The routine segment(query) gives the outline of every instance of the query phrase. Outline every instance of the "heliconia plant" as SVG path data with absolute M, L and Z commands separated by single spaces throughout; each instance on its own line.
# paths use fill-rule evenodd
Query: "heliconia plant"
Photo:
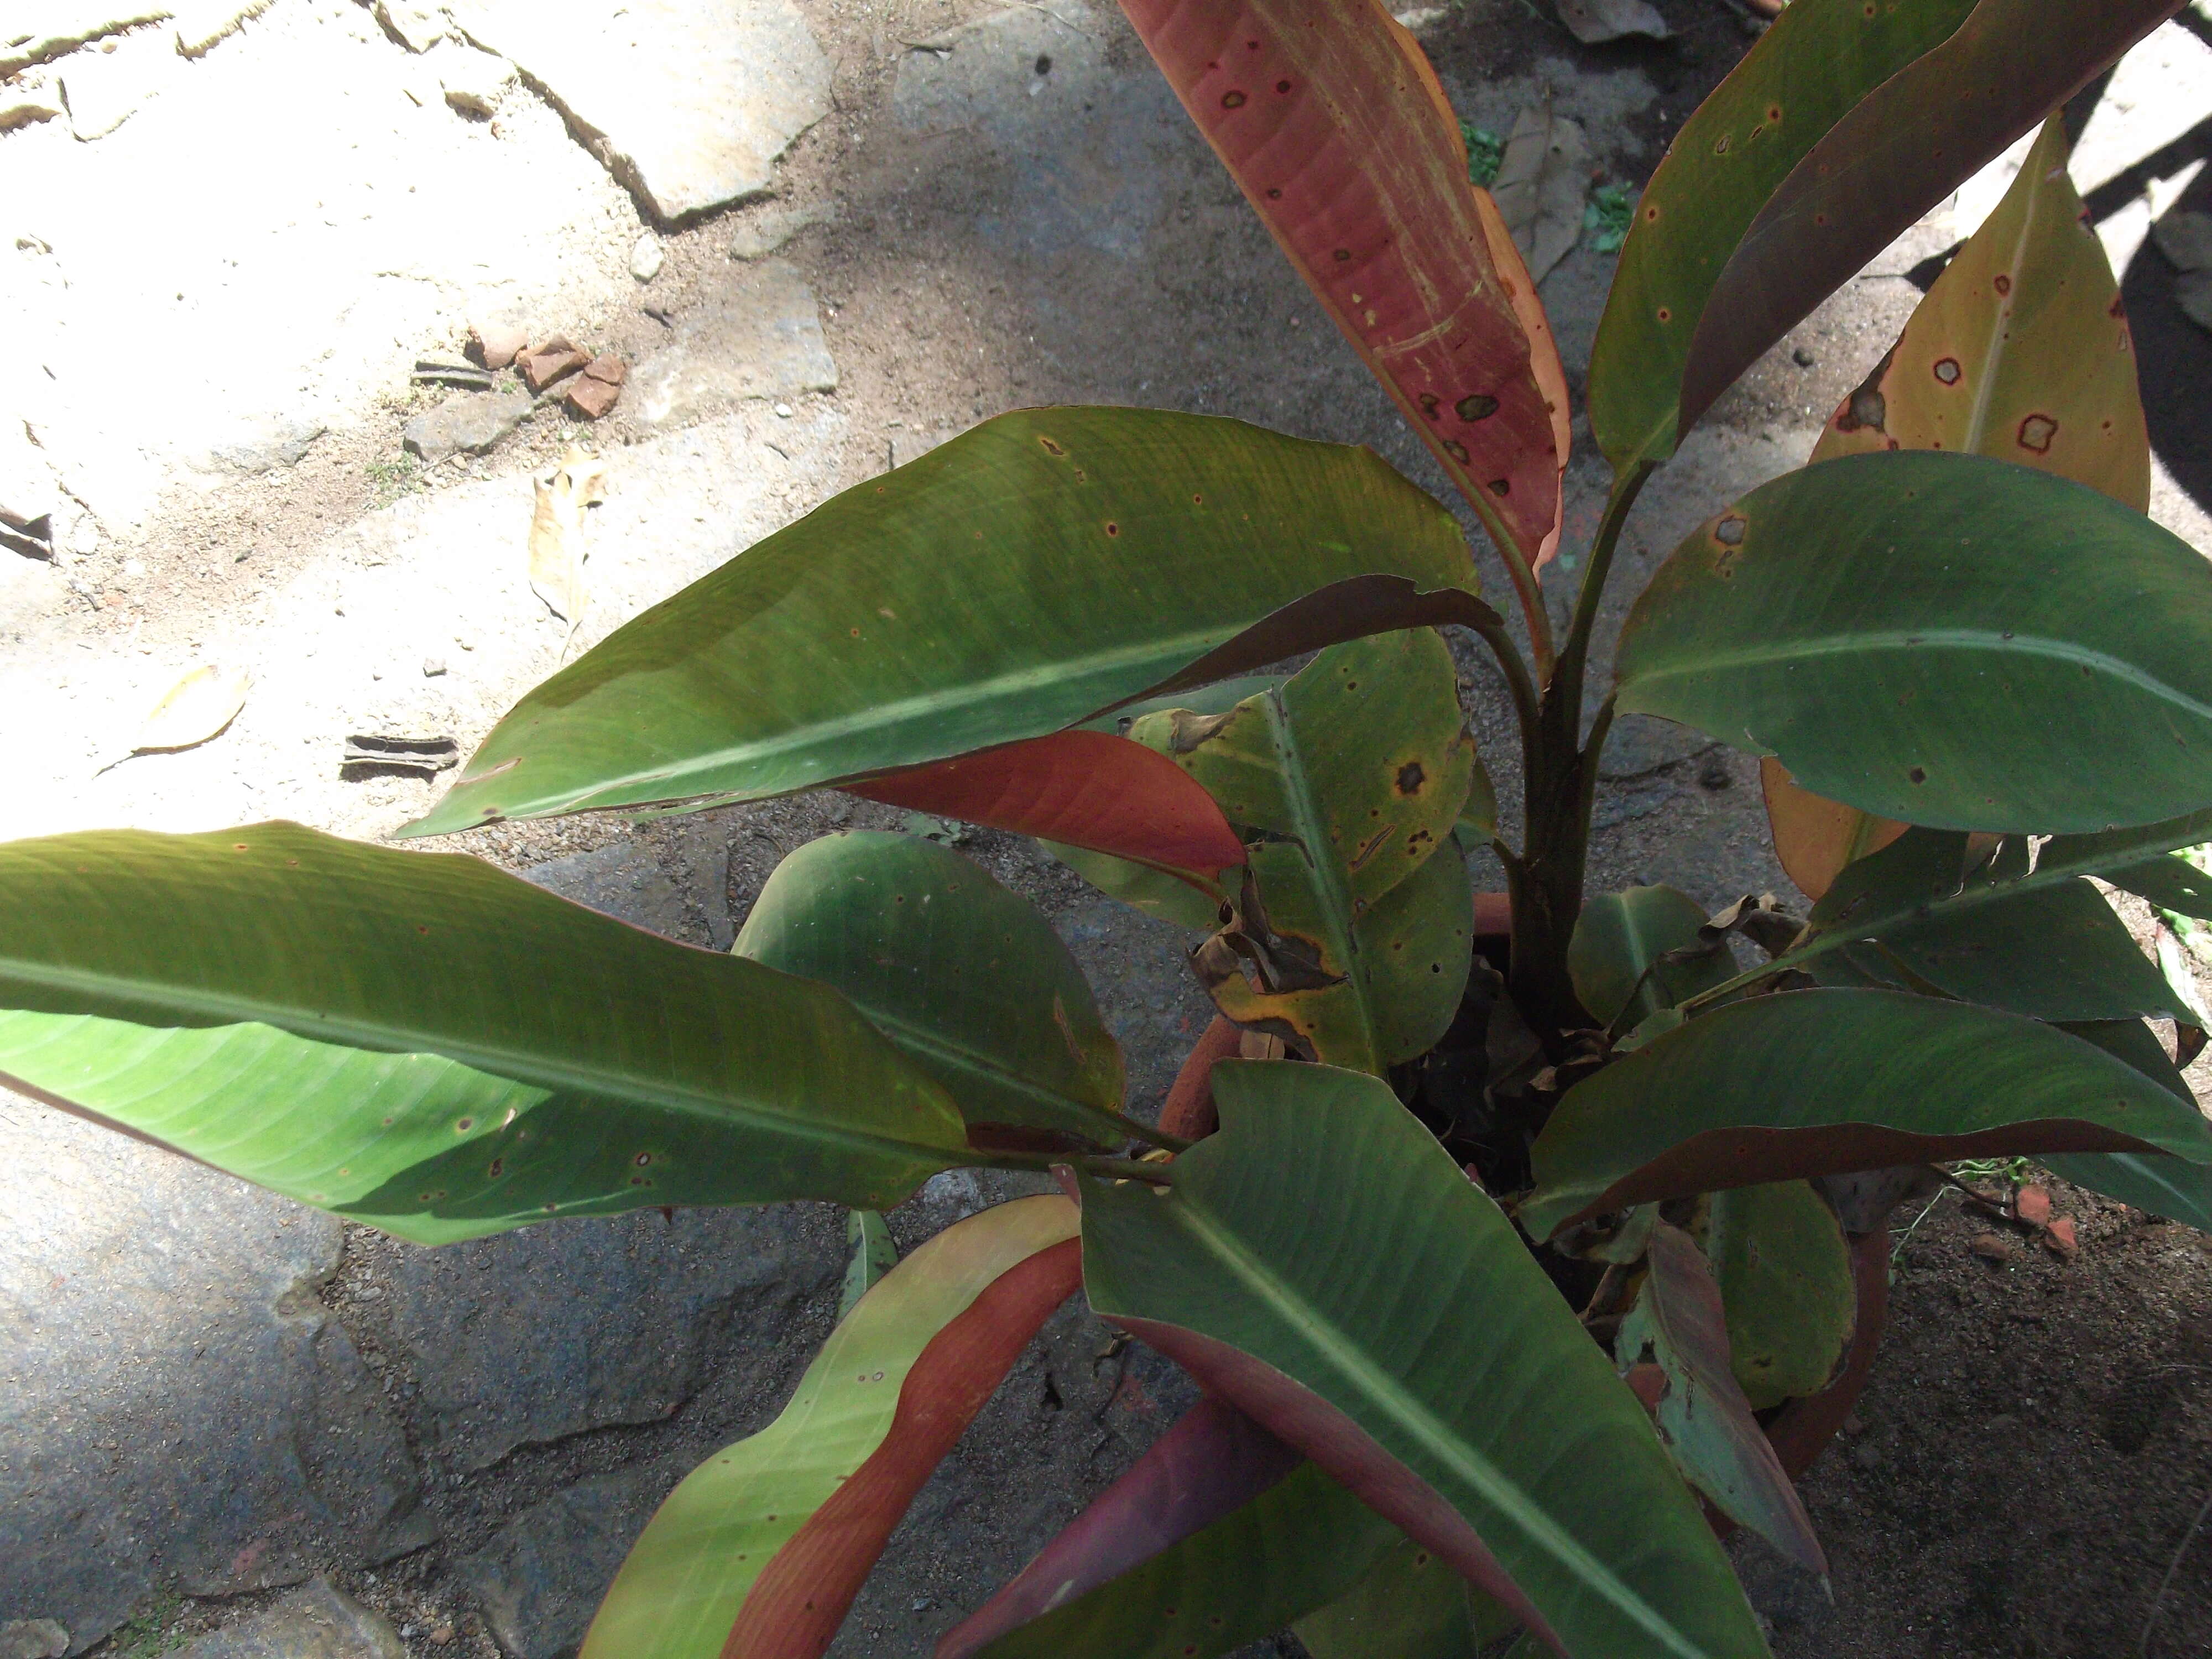
M 1189 1371 L 1203 1401 L 936 1648 L 939 1659 L 1214 1655 L 1291 1626 L 1316 1656 L 1520 1652 L 1729 1659 L 1766 1651 L 1718 1536 L 1745 1527 L 1814 1574 L 1825 1559 L 1793 1486 L 1863 1388 L 1881 1334 L 1891 1207 L 1942 1161 L 2031 1155 L 2083 1187 L 2212 1230 L 2212 1133 L 2179 1071 L 2205 1036 L 2095 884 L 2212 920 L 2212 885 L 2174 850 L 2212 839 L 2212 569 L 2145 514 L 2149 465 L 2126 318 L 2069 179 L 2057 106 L 2179 0 L 1795 0 L 1683 129 L 1636 206 L 1589 373 L 1586 414 L 1614 482 L 1563 631 L 1538 585 L 1560 544 L 1570 394 L 1541 307 L 1420 49 L 1376 0 L 1124 0 L 1134 27 L 1255 209 L 1463 495 L 1510 573 L 1519 629 L 1486 603 L 1454 514 L 1370 453 L 1209 417 L 1115 407 L 1016 410 L 834 499 L 624 627 L 523 699 L 411 835 L 583 811 L 747 801 L 827 786 L 1037 838 L 1097 888 L 1191 930 L 1191 964 L 1219 1009 L 1156 1123 L 1129 1114 L 1121 1054 L 1075 963 L 1040 912 L 951 848 L 873 831 L 817 840 L 774 872 L 728 954 L 684 948 L 592 915 L 471 859 L 351 844 L 279 823 L 192 837 L 102 831 L 0 846 L 0 1074 L 40 1099 L 423 1244 L 635 1206 L 827 1200 L 855 1211 L 848 1310 L 780 1419 L 690 1474 L 649 1523 L 599 1611 L 586 1659 L 804 1659 L 823 1653 L 907 1505 L 1046 1317 L 1070 1295 Z M 1826 428 L 1811 464 L 1717 507 L 1634 600 L 1601 697 L 1584 690 L 1620 529 L 1644 481 L 1744 368 L 1912 220 L 2040 122 L 2017 182 Z M 1583 893 L 1596 761 L 1617 714 L 1673 720 L 1760 757 L 1778 854 L 1813 906 L 1750 897 L 1715 915 L 1671 888 Z M 974 1214 L 891 1265 L 878 1212 L 959 1166 L 1058 1172 L 1062 1189 Z M 1448 628 L 1495 653 L 1522 738 L 1518 837 L 1507 836 L 1460 705 Z M 1503 901 L 1470 892 L 1465 853 L 1487 845 L 1506 872 Z

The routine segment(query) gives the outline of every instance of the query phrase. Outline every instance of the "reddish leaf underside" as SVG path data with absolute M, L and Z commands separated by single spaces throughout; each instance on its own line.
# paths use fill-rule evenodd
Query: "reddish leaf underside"
M 1159 1114 L 1158 1127 L 1166 1133 L 1193 1142 L 1217 1132 L 1219 1119 L 1210 1082 L 1214 1063 L 1239 1056 L 1243 1030 L 1225 1017 L 1216 1014 L 1182 1066 Z
M 1299 1455 L 1232 1405 L 1212 1398 L 1201 1400 L 988 1602 L 939 1640 L 933 1659 L 968 1659 L 1004 1634 L 1099 1587 L 1228 1515 L 1279 1482 L 1303 1461 Z
M 913 1498 L 990 1396 L 1039 1327 L 1081 1284 L 1080 1241 L 1071 1238 L 1030 1256 L 996 1280 L 927 1344 L 902 1384 L 893 1424 L 884 1443 L 781 1549 L 757 1579 L 723 1646 L 724 1659 L 818 1659 L 834 1638 L 858 1591 Z
M 1790 1401 L 1768 1427 L 1768 1437 L 1785 1472 L 1794 1480 L 1801 1478 L 1844 1424 L 1869 1381 L 1885 1322 L 1890 1267 L 1891 1237 L 1885 1224 L 1850 1240 L 1857 1308 L 1853 1334 L 1836 1376 L 1819 1393 Z
M 1728 260 L 1698 321 L 1684 374 L 1677 430 L 1684 432 L 1772 343 L 1942 198 L 2183 4 L 2185 0 L 1982 0 L 1953 35 L 1885 82 L 1825 135 L 1771 197 Z
M 1377 0 L 1124 0 L 1124 8 L 1176 93 L 1295 266 L 1480 514 L 1532 569 L 1557 546 L 1568 410 L 1548 327 L 1533 346 L 1523 317 L 1542 315 L 1517 257 L 1503 270 L 1468 170 L 1456 120 L 1419 46 Z
M 1116 1314 L 1112 1321 L 1182 1365 L 1212 1393 L 1231 1400 L 1281 1439 L 1303 1452 L 1367 1505 L 1497 1600 L 1555 1652 L 1567 1652 L 1558 1636 L 1474 1530 L 1443 1497 L 1334 1405 L 1273 1367 L 1228 1345 L 1181 1326 Z
M 1243 846 L 1210 795 L 1183 769 L 1156 751 L 1100 732 L 1071 730 L 898 771 L 846 786 L 848 792 L 871 799 L 1177 869 L 1213 873 L 1244 862 Z

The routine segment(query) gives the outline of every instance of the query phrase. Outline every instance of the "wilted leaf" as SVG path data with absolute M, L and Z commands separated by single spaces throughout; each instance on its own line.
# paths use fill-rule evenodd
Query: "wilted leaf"
M 195 746 L 221 733 L 241 710 L 252 683 L 246 672 L 204 665 L 186 673 L 149 713 L 132 744 L 133 752 L 180 750 Z
M 1879 817 L 1802 789 L 1778 760 L 1770 755 L 1760 759 L 1761 786 L 1776 854 L 1791 879 L 1808 898 L 1820 899 L 1845 864 L 1880 849 L 1904 833 L 1908 825 L 1895 820 Z
M 1588 143 L 1577 123 L 1553 112 L 1547 103 L 1523 110 L 1509 137 L 1492 191 L 1504 224 L 1527 262 L 1530 277 L 1539 284 L 1580 238 L 1589 171 Z
M 1763 1538 L 1803 1570 L 1826 1578 L 1826 1558 L 1801 1502 L 1734 1374 L 1721 1291 L 1696 1244 L 1681 1231 L 1662 1221 L 1652 1230 L 1643 1296 L 1620 1327 L 1615 1346 L 1616 1364 L 1625 1371 L 1649 1352 L 1667 1379 L 1653 1413 L 1661 1438 L 1685 1476 L 1729 1517 Z
M 1723 938 L 1708 943 L 1699 933 L 1706 921 L 1705 908 L 1678 890 L 1662 885 L 1638 887 L 1593 898 L 1586 903 L 1568 948 L 1568 966 L 1577 998 L 1593 1018 L 1609 1026 L 1629 1029 L 1661 1010 L 1734 977 L 1737 969 Z
M 607 463 L 572 443 L 556 469 L 533 478 L 535 501 L 528 542 L 529 577 L 532 591 L 574 629 L 586 603 L 584 512 L 604 500 Z

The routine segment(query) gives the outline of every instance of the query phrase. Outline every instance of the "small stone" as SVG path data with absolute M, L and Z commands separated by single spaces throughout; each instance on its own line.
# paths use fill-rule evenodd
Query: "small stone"
M 620 384 L 593 377 L 588 372 L 574 376 L 567 384 L 565 401 L 569 409 L 582 418 L 595 419 L 602 417 L 612 410 L 620 396 Z
M 640 236 L 630 252 L 629 267 L 634 279 L 641 283 L 650 283 L 662 269 L 665 258 L 665 250 L 659 238 L 649 229 Z
M 793 417 L 793 410 L 788 404 L 780 402 L 774 405 L 774 412 L 778 417 L 787 419 Z
M 556 336 L 529 350 L 519 360 L 525 379 L 533 392 L 543 392 L 548 386 L 585 367 L 592 359 L 563 336 Z
M 403 447 L 433 465 L 460 453 L 483 453 L 516 428 L 534 405 L 532 398 L 518 390 L 459 393 L 407 422 L 403 430 Z
M 425 659 L 422 666 L 422 671 L 425 678 L 434 678 L 445 675 L 447 672 L 447 665 L 442 659 L 433 657 Z
M 777 251 L 801 231 L 815 225 L 834 222 L 837 211 L 834 203 L 800 207 L 770 207 L 753 214 L 734 229 L 728 252 L 733 260 L 746 261 L 758 260 Z
M 447 36 L 448 24 L 441 9 L 415 0 L 377 0 L 374 15 L 385 30 L 412 52 L 425 53 Z
M 1856 1467 L 1863 1470 L 1870 1470 L 1878 1467 L 1881 1461 L 1881 1448 L 1871 1441 L 1862 1441 L 1850 1449 L 1850 1460 Z
M 430 1632 L 428 1640 L 433 1646 L 444 1647 L 451 1644 L 454 1638 L 454 1628 L 449 1624 L 440 1624 Z
M 448 106 L 457 112 L 472 119 L 489 119 L 495 112 L 504 93 L 517 79 L 516 69 L 507 59 L 467 46 L 447 43 L 428 55 Z
M 179 1659 L 406 1659 L 406 1649 L 391 1625 L 372 1610 L 319 1578 L 271 1606 L 199 1638 L 180 1652 Z
M 59 1659 L 70 1650 L 70 1638 L 66 1628 L 55 1620 L 44 1619 L 0 1621 L 0 1659 Z
M 471 635 L 455 635 L 455 642 L 464 652 L 472 652 L 476 647 L 476 641 Z
M 496 370 L 510 365 L 528 349 L 527 334 L 521 329 L 507 325 L 472 324 L 469 331 L 471 356 L 486 368 Z
M 1996 1233 L 1982 1233 L 1971 1241 L 1970 1248 L 1975 1255 L 1985 1260 L 1999 1263 L 2008 1262 L 2014 1259 L 2014 1250 L 2010 1241 Z

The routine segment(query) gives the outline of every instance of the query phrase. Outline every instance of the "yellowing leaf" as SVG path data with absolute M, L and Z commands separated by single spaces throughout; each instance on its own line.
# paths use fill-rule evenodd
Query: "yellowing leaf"
M 149 712 L 132 744 L 134 752 L 181 750 L 199 744 L 221 733 L 241 710 L 250 686 L 250 678 L 242 672 L 225 670 L 215 665 L 201 665 L 185 675 Z
M 573 443 L 555 471 L 534 478 L 535 502 L 528 545 L 530 581 L 533 592 L 570 625 L 572 633 L 586 599 L 582 571 L 586 556 L 583 521 L 585 508 L 604 501 L 607 463 Z
M 1814 451 L 1812 463 L 1874 451 L 1918 448 L 1979 453 L 2049 471 L 2099 489 L 2140 512 L 2148 507 L 2149 451 L 2129 329 L 2114 275 L 2067 172 L 2068 143 L 2060 118 L 2053 116 L 2027 153 L 2017 178 L 1990 217 L 1956 255 L 1913 313 L 1894 349 L 1833 414 Z M 1829 801 L 1795 785 L 1778 762 L 1766 760 L 1761 770 L 1777 855 L 1799 888 L 1817 900 L 1844 863 L 1893 841 L 1905 825 Z

